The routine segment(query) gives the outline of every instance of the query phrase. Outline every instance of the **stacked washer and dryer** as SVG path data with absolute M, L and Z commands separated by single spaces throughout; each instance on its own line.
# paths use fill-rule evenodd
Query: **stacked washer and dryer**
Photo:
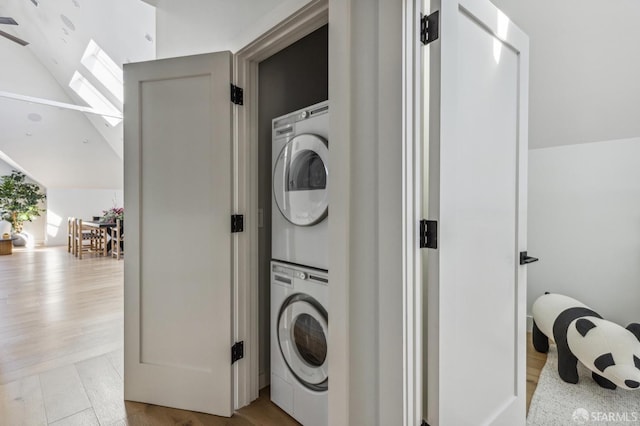
M 328 276 L 328 143 L 329 105 L 326 101 L 272 120 L 272 162 L 273 170 L 272 232 L 271 293 L 271 400 L 305 426 L 328 426 L 328 361 L 327 354 L 329 281 Z

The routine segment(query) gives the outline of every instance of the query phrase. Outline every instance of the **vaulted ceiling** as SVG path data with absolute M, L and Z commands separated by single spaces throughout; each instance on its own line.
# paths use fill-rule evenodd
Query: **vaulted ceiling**
M 640 137 L 640 50 L 637 45 L 640 38 L 640 2 L 636 0 L 603 1 L 599 0 L 491 0 L 527 33 L 530 39 L 530 72 L 529 143 L 531 148 L 539 148 Z
M 121 112 L 123 104 L 80 62 L 91 39 L 121 67 L 123 63 L 223 50 L 236 51 L 305 4 L 308 0 L 73 0 L 0 0 L 0 17 L 12 17 L 19 25 L 0 25 L 0 30 L 30 42 L 26 48 L 0 36 L 0 158 L 19 168 L 46 187 L 122 189 L 122 163 L 123 141 L 122 123 L 110 124 L 101 116 L 58 107 L 16 100 L 14 95 L 33 97 L 72 105 L 89 106 L 68 86 L 75 72 L 79 72 Z
M 123 107 L 80 62 L 89 41 L 94 40 L 119 66 L 127 62 L 224 50 L 236 51 L 305 4 L 308 0 L 0 0 L 0 16 L 12 16 L 20 25 L 0 25 L 0 29 L 30 42 L 26 48 L 0 36 L 0 159 L 20 168 L 46 187 L 122 188 L 122 124 L 110 125 L 102 116 L 8 98 L 7 93 L 78 105 L 88 105 L 68 86 L 72 76 L 79 71 L 119 108 Z M 559 3 L 552 0 L 491 0 L 529 34 L 531 40 L 530 97 L 530 146 L 535 148 L 640 136 L 640 78 L 640 56 L 636 45 L 640 35 L 640 3 L 636 0 L 624 0 L 604 3 L 600 0 L 567 0 Z
M 29 42 L 25 48 L 0 36 L 0 92 L 83 106 L 88 106 L 68 85 L 77 70 L 121 111 L 123 106 L 80 61 L 90 41 L 94 40 L 120 67 L 125 62 L 155 59 L 155 8 L 138 0 L 112 0 L 108 1 L 88 0 L 0 0 L 0 16 L 13 17 L 18 26 L 2 25 L 2 30 Z M 111 125 L 101 116 L 0 96 L 0 151 L 37 181 L 48 187 L 122 188 L 122 123 Z

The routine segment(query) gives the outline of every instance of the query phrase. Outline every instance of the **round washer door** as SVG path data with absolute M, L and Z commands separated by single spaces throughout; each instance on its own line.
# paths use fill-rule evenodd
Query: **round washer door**
M 328 215 L 328 191 L 327 187 L 328 169 L 328 149 L 326 140 L 319 136 L 312 134 L 302 134 L 294 137 L 281 150 L 274 166 L 273 184 L 274 198 L 281 213 L 289 222 L 299 226 L 311 226 L 320 222 Z
M 302 385 L 314 391 L 326 391 L 328 387 L 328 370 L 327 349 L 328 319 L 326 310 L 311 296 L 300 293 L 287 297 L 279 312 L 277 329 L 279 348 L 290 371 Z

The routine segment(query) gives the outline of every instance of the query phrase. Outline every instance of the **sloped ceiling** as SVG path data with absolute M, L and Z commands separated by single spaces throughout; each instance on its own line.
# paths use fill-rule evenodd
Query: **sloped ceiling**
M 122 184 L 122 162 L 115 152 L 106 142 L 103 137 L 82 113 L 41 105 L 0 98 L 0 150 L 31 177 L 46 187 L 78 187 L 119 188 Z M 65 102 L 71 101 L 65 92 L 53 77 L 28 50 L 16 44 L 0 40 L 0 56 L 3 60 L 0 69 L 0 90 L 20 93 Z
M 530 147 L 535 148 L 640 137 L 640 50 L 637 45 L 640 38 L 640 2 L 636 0 L 603 1 L 599 0 L 491 0 L 530 36 Z
M 309 2 L 310 0 L 196 0 L 146 0 L 147 3 L 157 6 L 157 50 L 158 58 L 172 57 L 226 50 L 235 52 L 246 45 Z
M 0 0 L 0 16 L 11 16 L 19 23 L 17 27 L 2 25 L 3 30 L 30 42 L 29 46 L 23 47 L 0 37 L 0 91 L 13 93 L 80 105 L 86 105 L 67 85 L 77 69 L 98 88 L 103 87 L 79 62 L 91 38 L 118 64 L 148 60 L 158 57 L 180 56 L 223 50 L 236 51 L 306 4 L 309 0 L 37 0 L 37 6 L 30 0 Z M 99 116 L 8 99 L 0 97 L 0 158 L 7 158 L 46 187 L 122 188 L 122 124 L 111 127 Z M 117 107 L 123 107 L 107 90 L 101 90 Z
M 101 83 L 79 63 L 88 43 L 92 39 L 118 64 L 155 58 L 155 8 L 139 0 L 38 0 L 36 5 L 29 0 L 0 0 L 0 16 L 11 16 L 19 23 L 17 27 L 3 25 L 1 29 L 30 42 L 26 48 L 0 37 L 0 91 L 26 95 L 61 102 L 87 106 L 67 85 L 77 69 L 98 88 L 102 88 Z M 99 188 L 122 188 L 122 123 L 112 127 L 101 117 L 53 107 L 0 98 L 0 150 L 28 174 L 46 187 Z M 100 91 L 121 109 L 123 105 L 105 89 Z

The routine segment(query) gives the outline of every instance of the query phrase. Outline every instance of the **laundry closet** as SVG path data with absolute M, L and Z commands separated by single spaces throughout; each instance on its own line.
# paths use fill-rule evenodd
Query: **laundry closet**
M 328 423 L 328 175 L 329 171 L 328 34 L 325 5 L 311 5 L 315 22 L 281 26 L 283 32 L 297 31 L 278 47 L 251 59 L 252 77 L 243 79 L 242 53 L 218 52 L 129 64 L 124 68 L 127 103 L 125 134 L 125 202 L 131 215 L 130 254 L 125 265 L 125 399 L 227 416 L 258 397 L 258 390 L 270 385 L 272 401 L 304 425 L 323 426 Z M 238 81 L 245 81 L 245 91 L 235 85 Z
M 259 178 L 258 215 L 263 220 L 259 224 L 259 379 L 261 388 L 270 383 L 271 400 L 304 425 L 327 425 L 328 362 L 327 358 L 328 286 L 328 196 L 327 179 L 329 170 L 328 157 L 328 29 L 326 25 L 260 63 L 258 67 Z

